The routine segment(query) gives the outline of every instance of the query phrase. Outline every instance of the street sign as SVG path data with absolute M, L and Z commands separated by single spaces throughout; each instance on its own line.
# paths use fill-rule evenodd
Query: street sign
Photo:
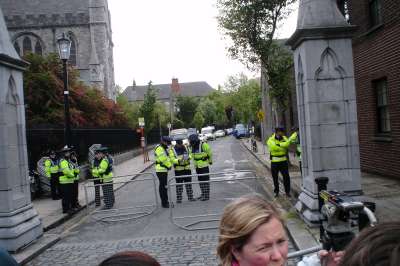
M 139 125 L 140 127 L 144 127 L 145 125 L 144 117 L 139 117 L 138 121 L 139 119 Z
M 261 110 L 260 109 L 257 113 L 257 116 L 260 121 L 262 121 L 263 120 L 265 115 L 263 111 Z

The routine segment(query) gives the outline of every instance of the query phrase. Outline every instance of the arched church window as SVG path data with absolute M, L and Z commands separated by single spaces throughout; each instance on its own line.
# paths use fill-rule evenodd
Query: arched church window
M 71 65 L 76 66 L 77 64 L 77 53 L 76 44 L 73 38 L 70 38 L 71 42 L 70 54 L 70 58 L 69 61 Z
M 20 54 L 21 50 L 20 52 L 20 47 L 18 43 L 19 42 L 14 42 L 14 47 L 15 49 L 19 56 Z
M 43 50 L 41 45 L 39 41 L 38 39 L 35 45 L 35 53 L 39 55 L 42 55 L 43 54 Z
M 31 39 L 29 37 L 25 37 L 23 40 L 23 55 L 26 55 L 28 52 L 32 52 L 32 46 Z

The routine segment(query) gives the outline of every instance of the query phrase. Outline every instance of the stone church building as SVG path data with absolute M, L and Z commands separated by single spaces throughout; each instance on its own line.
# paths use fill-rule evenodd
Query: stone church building
M 115 100 L 116 94 L 114 79 L 113 48 L 110 14 L 107 0 L 0 0 L 0 7 L 2 8 L 7 26 L 10 34 L 11 40 L 17 52 L 21 56 L 28 52 L 44 55 L 58 52 L 57 44 L 57 40 L 64 32 L 68 35 L 72 42 L 71 47 L 71 56 L 68 62 L 79 70 L 81 80 L 90 85 L 93 85 L 104 91 L 105 95 L 109 98 Z

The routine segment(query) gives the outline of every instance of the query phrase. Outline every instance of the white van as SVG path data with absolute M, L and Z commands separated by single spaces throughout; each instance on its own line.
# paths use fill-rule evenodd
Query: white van
M 215 133 L 214 135 L 215 127 L 213 126 L 207 126 L 209 127 L 205 127 L 201 129 L 201 134 L 203 134 L 205 136 L 206 140 L 215 140 L 216 138 Z

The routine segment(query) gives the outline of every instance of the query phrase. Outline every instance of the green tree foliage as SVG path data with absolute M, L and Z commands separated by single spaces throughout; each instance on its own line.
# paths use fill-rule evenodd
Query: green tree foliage
M 200 113 L 199 111 L 195 113 L 194 118 L 194 124 L 196 128 L 200 130 L 204 125 L 204 118 L 201 112 Z
M 239 60 L 252 70 L 261 69 L 262 75 L 270 82 L 271 88 L 265 88 L 273 91 L 268 94 L 272 97 L 279 97 L 275 98 L 270 99 L 279 105 L 285 101 L 281 96 L 289 94 L 289 88 L 279 82 L 287 77 L 277 77 L 277 75 L 281 75 L 285 76 L 287 74 L 277 71 L 277 64 L 280 66 L 286 64 L 281 62 L 277 63 L 275 57 L 280 54 L 274 45 L 274 37 L 278 23 L 287 17 L 291 11 L 290 6 L 297 0 L 217 0 L 217 6 L 219 10 L 218 21 L 219 26 L 225 35 L 231 39 L 232 44 L 228 49 L 229 54 L 234 58 Z
M 257 111 L 261 108 L 261 88 L 259 82 L 255 80 L 250 80 L 244 84 L 239 86 L 237 91 L 230 92 L 229 98 L 230 106 L 232 106 L 234 111 L 233 120 L 237 123 L 241 122 L 244 123 L 248 123 L 255 119 Z
M 194 125 L 193 120 L 198 104 L 198 99 L 194 97 L 184 96 L 178 96 L 175 104 L 178 110 L 177 115 L 178 119 L 182 121 L 184 123 L 184 127 L 190 127 Z
M 158 119 L 157 119 L 155 110 L 156 104 L 156 99 L 157 101 L 155 88 L 153 86 L 151 80 L 148 84 L 148 88 L 145 95 L 144 96 L 144 101 L 141 107 L 140 108 L 140 114 L 143 118 L 144 116 L 145 124 L 145 131 L 148 132 L 153 128 L 155 127 L 156 121 L 158 124 Z
M 217 108 L 215 102 L 214 102 L 208 98 L 204 98 L 200 103 L 197 109 L 198 112 L 202 112 L 201 113 L 204 118 L 204 123 L 207 125 L 212 125 L 216 123 L 217 112 Z
M 30 64 L 27 70 L 24 74 L 24 87 L 25 103 L 27 104 L 26 113 L 27 127 L 36 127 L 40 125 L 55 126 L 63 126 L 64 122 L 63 73 L 61 63 L 56 54 L 51 54 L 45 57 L 33 54 L 29 54 L 25 58 Z M 112 101 L 108 99 L 98 90 L 86 85 L 78 79 L 79 75 L 77 71 L 69 67 L 69 95 L 71 122 L 73 127 L 128 127 L 128 122 L 120 107 Z
M 261 63 L 268 66 L 270 54 L 270 47 L 272 43 L 278 23 L 289 15 L 290 11 L 289 6 L 297 0 L 217 0 L 217 6 L 219 10 L 218 21 L 219 26 L 225 35 L 229 37 L 233 43 L 228 49 L 229 54 L 234 58 L 239 60 L 252 69 L 259 69 Z
M 272 54 L 269 65 L 269 80 L 271 88 L 269 92 L 270 97 L 278 107 L 278 108 L 283 109 L 287 108 L 290 92 L 291 83 L 293 78 L 293 57 L 291 53 L 284 47 L 278 43 L 274 42 L 271 47 L 271 52 Z
M 130 103 L 127 98 L 124 95 L 120 94 L 117 97 L 117 103 L 121 108 L 125 115 L 128 121 L 129 127 L 133 128 L 137 128 L 138 126 L 138 119 L 140 116 L 140 109 L 141 105 L 137 103 Z

